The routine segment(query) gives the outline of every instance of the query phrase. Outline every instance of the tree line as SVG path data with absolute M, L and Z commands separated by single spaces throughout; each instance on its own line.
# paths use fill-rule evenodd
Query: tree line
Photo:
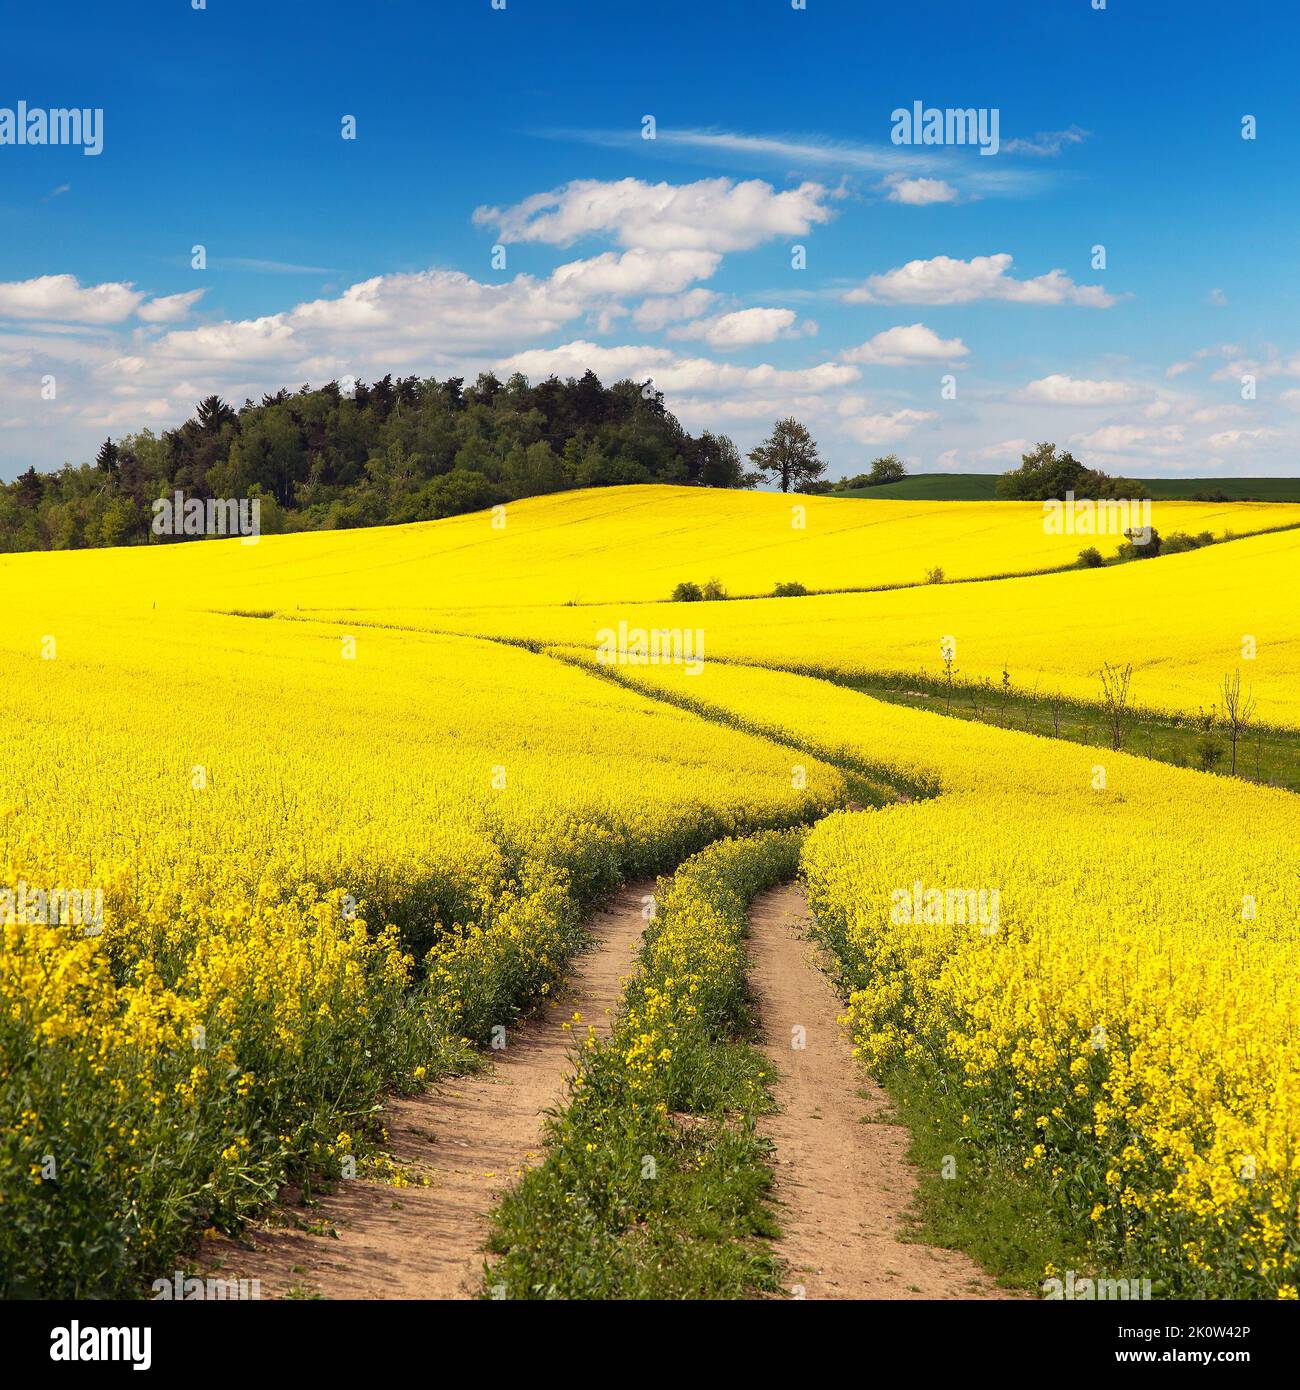
M 259 499 L 261 531 L 269 533 L 429 521 L 527 497 L 578 488 L 647 483 L 750 489 L 768 481 L 786 492 L 821 494 L 898 482 L 908 471 L 893 453 L 874 460 L 869 471 L 831 484 L 817 444 L 805 426 L 790 416 L 776 422 L 769 436 L 742 457 L 731 438 L 705 430 L 692 436 L 670 412 L 653 383 L 622 380 L 606 388 L 590 369 L 579 378 L 548 378 L 534 385 L 520 372 L 503 382 L 488 371 L 467 388 L 463 378 L 391 377 L 345 389 L 337 382 L 266 395 L 237 409 L 210 395 L 181 426 L 158 435 L 147 429 L 102 443 L 94 461 L 42 474 L 31 466 L 11 484 L 0 484 L 0 551 L 67 549 L 151 542 L 155 501 L 182 492 L 187 499 Z M 1045 442 L 998 480 L 997 495 L 1008 498 L 1145 497 L 1147 492 L 1132 480 L 1106 477 Z
M 652 482 L 715 487 L 755 487 L 764 475 L 747 467 L 731 438 L 705 430 L 692 436 L 667 409 L 653 384 L 622 380 L 606 388 L 591 370 L 575 380 L 550 377 L 534 385 L 518 372 L 504 381 L 485 372 L 469 387 L 462 378 L 391 377 L 345 390 L 339 383 L 276 392 L 234 408 L 216 395 L 207 397 L 180 427 L 156 435 L 147 429 L 102 443 L 95 460 L 44 474 L 31 467 L 10 484 L 0 484 L 0 550 L 63 549 L 151 542 L 154 500 L 180 491 L 192 498 L 259 498 L 263 532 L 345 528 L 436 519 L 526 497 L 576 488 Z

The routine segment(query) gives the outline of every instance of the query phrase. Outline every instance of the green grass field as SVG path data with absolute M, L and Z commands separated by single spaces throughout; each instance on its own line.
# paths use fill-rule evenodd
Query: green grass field
M 1222 493 L 1230 500 L 1300 501 L 1300 477 L 1275 477 L 1271 478 L 1230 478 L 1138 479 L 1153 498 L 1177 500 Z M 829 494 L 838 497 L 866 497 L 945 501 L 968 500 L 996 500 L 996 474 L 920 473 L 890 484 Z

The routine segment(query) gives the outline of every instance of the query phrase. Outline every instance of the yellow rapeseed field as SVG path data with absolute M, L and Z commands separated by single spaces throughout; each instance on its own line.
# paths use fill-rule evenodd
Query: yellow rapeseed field
M 937 565 L 953 580 L 1071 565 L 1086 545 L 1112 555 L 1122 538 L 1047 534 L 1041 503 L 838 499 L 638 484 L 520 500 L 500 510 L 405 526 L 263 538 L 256 544 L 176 545 L 63 555 L 53 565 L 45 555 L 0 556 L 0 578 L 9 592 L 64 586 L 85 602 L 111 597 L 115 603 L 208 608 L 342 609 L 457 608 L 663 600 L 679 582 L 718 580 L 733 595 L 768 595 L 779 582 L 797 581 L 813 591 L 918 584 Z M 1151 515 L 1156 530 L 1242 534 L 1300 523 L 1300 503 L 1207 503 L 1155 500 Z
M 922 585 L 885 592 L 690 604 L 605 604 L 574 608 L 501 608 L 486 612 L 372 612 L 352 614 L 356 620 L 394 622 L 415 628 L 473 631 L 570 646 L 594 646 L 601 630 L 675 628 L 702 630 L 706 658 L 855 676 L 922 674 L 932 680 L 943 677 L 942 643 L 952 638 L 955 683 L 1000 682 L 1005 668 L 1015 690 L 1097 702 L 1102 664 L 1133 664 L 1132 698 L 1141 708 L 1187 714 L 1217 703 L 1224 674 L 1240 671 L 1243 687 L 1254 693 L 1259 719 L 1283 727 L 1300 727 L 1300 531 L 1285 531 L 1143 562 L 985 583 Z
M 39 608 L 7 608 L 0 643 L 10 675 L 0 692 L 0 999 L 0 1108 L 13 1118 L 0 1137 L 0 1277 L 9 1291 L 121 1292 L 173 1271 L 180 1243 L 199 1225 L 232 1223 L 294 1170 L 337 1169 L 358 1147 L 367 1111 L 383 1088 L 415 1084 L 463 1034 L 480 1041 L 558 979 L 585 905 L 627 876 L 666 867 L 723 834 L 806 819 L 842 797 L 842 777 L 824 765 L 794 780 L 788 750 L 698 720 L 525 651 L 467 639 L 150 610 L 88 616 L 54 589 Z
M 1172 1292 L 1294 1296 L 1300 1161 L 1298 804 L 1288 793 L 892 706 L 775 666 L 844 673 L 941 672 L 940 641 L 954 638 L 959 681 L 1012 675 L 1018 686 L 1092 699 L 1102 661 L 1133 661 L 1138 703 L 1183 711 L 1213 700 L 1224 671 L 1240 669 L 1267 720 L 1300 725 L 1300 644 L 1295 601 L 1300 532 L 1288 531 L 1123 566 L 977 583 L 918 585 L 933 564 L 951 579 L 1068 564 L 1079 538 L 1045 536 L 1037 505 L 828 500 L 643 487 L 557 496 L 434 525 L 111 551 L 0 557 L 0 647 L 10 675 L 0 691 L 0 1284 L 5 1292 L 129 1293 L 170 1272 L 197 1228 L 233 1227 L 289 1174 L 336 1173 L 374 1153 L 373 1105 L 385 1090 L 416 1086 L 552 988 L 579 939 L 582 911 L 625 876 L 667 869 L 719 837 L 816 821 L 802 860 L 821 925 L 845 950 L 857 1043 L 867 1064 L 924 1066 L 964 1091 L 972 1136 L 1005 1145 L 1091 1216 L 1099 1259 L 1143 1259 Z M 1300 507 L 1156 503 L 1158 529 L 1247 531 L 1300 521 Z M 811 589 L 917 584 L 888 592 L 687 604 L 659 603 L 678 581 L 716 578 L 737 595 L 796 580 Z M 693 666 L 596 663 L 660 627 L 703 639 Z M 838 814 L 861 776 L 882 778 L 919 799 L 875 812 Z M 997 920 L 948 920 L 948 902 L 971 892 L 997 893 Z
M 860 1055 L 877 1069 L 902 1058 L 935 1069 L 963 1089 L 972 1135 L 1017 1149 L 1093 1221 L 1099 1255 L 1161 1274 L 1166 1290 L 1183 1294 L 1295 1297 L 1300 1283 L 1300 1057 L 1293 1044 L 1300 1026 L 1300 800 L 1290 793 L 885 704 L 833 685 L 783 673 L 713 663 L 695 678 L 674 667 L 622 667 L 623 679 L 899 778 L 933 800 L 824 819 L 809 836 L 803 862 L 813 907 L 829 936 L 842 938 L 861 983 L 850 1004 Z

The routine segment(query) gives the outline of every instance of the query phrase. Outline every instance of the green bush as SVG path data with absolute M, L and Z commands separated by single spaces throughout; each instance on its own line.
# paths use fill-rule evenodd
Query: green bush
M 688 581 L 677 583 L 672 593 L 672 602 L 695 602 L 700 601 L 704 598 L 704 594 L 699 585 Z
M 1206 735 L 1197 742 L 1196 749 L 1200 767 L 1204 771 L 1211 771 L 1217 766 L 1224 756 L 1224 748 L 1218 741 Z
M 1095 547 L 1086 547 L 1079 552 L 1078 561 L 1083 567 L 1094 568 L 1104 566 L 1104 559 L 1100 551 Z
M 1165 553 L 1178 553 L 1199 548 L 1201 541 L 1185 532 L 1177 531 L 1169 535 L 1163 542 L 1163 549 Z
M 791 597 L 808 595 L 810 591 L 801 583 L 797 582 L 777 583 L 773 591 L 773 597 Z
M 1131 529 L 1125 532 L 1125 539 L 1117 549 L 1118 558 L 1125 560 L 1154 558 L 1160 554 L 1163 546 L 1163 541 L 1159 533 L 1154 527 L 1149 527 L 1149 535 L 1141 545 L 1138 541 L 1144 533 L 1137 529 Z

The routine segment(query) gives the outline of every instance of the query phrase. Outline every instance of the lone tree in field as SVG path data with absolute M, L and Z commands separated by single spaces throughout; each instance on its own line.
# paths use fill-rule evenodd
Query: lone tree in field
M 807 428 L 793 418 L 785 418 L 777 422 L 770 437 L 749 452 L 748 459 L 762 474 L 779 477 L 782 492 L 801 491 L 821 477 L 827 465 L 820 459 L 818 449 Z
M 1129 704 L 1129 692 L 1132 675 L 1132 664 L 1127 662 L 1122 668 L 1105 662 L 1101 671 L 1102 695 L 1106 718 L 1110 731 L 1112 749 L 1120 751 L 1134 714 Z
M 1224 722 L 1228 729 L 1231 746 L 1231 773 L 1236 775 L 1237 751 L 1239 742 L 1251 724 L 1255 709 L 1255 699 L 1249 691 L 1244 696 L 1241 689 L 1241 675 L 1239 670 L 1230 675 L 1225 675 L 1223 682 Z

